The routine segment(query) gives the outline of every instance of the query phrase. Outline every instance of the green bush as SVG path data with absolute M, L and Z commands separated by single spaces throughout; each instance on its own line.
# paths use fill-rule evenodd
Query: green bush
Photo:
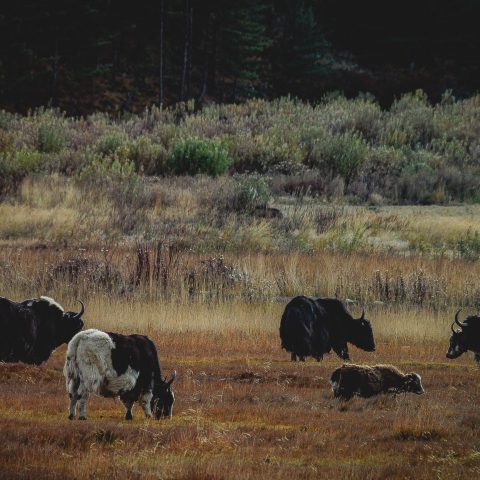
M 65 140 L 63 134 L 59 129 L 59 128 L 52 125 L 41 125 L 38 129 L 38 151 L 46 153 L 58 153 L 64 148 L 65 144 Z
M 19 185 L 24 178 L 29 175 L 37 172 L 41 170 L 43 162 L 42 156 L 39 152 L 23 149 L 13 153 L 9 153 L 0 155 L 0 195 L 3 195 L 7 193 L 15 193 Z
M 234 158 L 234 166 L 236 171 L 241 173 L 248 172 L 252 172 L 293 173 L 300 169 L 302 159 L 304 155 L 298 141 L 295 143 L 288 141 L 277 133 L 268 132 L 264 134 L 255 135 L 238 133 L 233 136 L 229 137 L 228 145 L 231 156 Z
M 126 136 L 122 133 L 118 132 L 111 132 L 101 136 L 97 143 L 96 150 L 99 154 L 106 155 L 112 154 L 117 150 L 123 147 L 127 144 L 127 140 Z
M 214 176 L 222 174 L 233 162 L 224 145 L 218 141 L 205 139 L 193 138 L 188 138 L 177 141 L 173 147 L 168 159 L 168 167 L 171 173 L 178 175 L 186 175 L 205 174 Z
M 258 207 L 266 207 L 271 196 L 270 190 L 264 178 L 252 176 L 241 180 L 237 187 L 236 186 L 232 205 L 233 209 L 238 212 L 251 213 Z
M 421 146 L 426 147 L 438 134 L 438 128 L 435 121 L 435 113 L 434 108 L 430 105 L 426 94 L 421 90 L 417 90 L 415 93 L 405 94 L 393 104 L 386 118 L 381 138 L 382 142 L 387 145 L 396 147 L 409 146 L 414 147 Z
M 466 234 L 455 243 L 455 249 L 461 258 L 467 260 L 472 261 L 477 261 L 480 257 L 480 235 L 478 231 L 473 232 L 469 230 Z
M 112 155 L 104 156 L 95 153 L 92 157 L 87 159 L 87 163 L 82 170 L 78 173 L 77 178 L 81 183 L 98 184 L 96 185 L 107 184 L 108 182 L 133 183 L 139 182 L 139 178 L 136 172 L 135 165 L 128 157 L 128 150 L 119 150 Z
M 326 135 L 319 139 L 313 147 L 310 159 L 312 166 L 329 173 L 334 176 L 338 175 L 344 178 L 347 185 L 367 159 L 368 151 L 368 147 L 364 139 L 358 133 L 344 133 L 346 134 Z
M 161 175 L 166 173 L 167 163 L 167 152 L 163 145 L 153 142 L 149 137 L 141 136 L 129 144 L 128 148 L 129 152 L 129 156 L 136 166 L 137 171 L 140 171 L 147 175 Z

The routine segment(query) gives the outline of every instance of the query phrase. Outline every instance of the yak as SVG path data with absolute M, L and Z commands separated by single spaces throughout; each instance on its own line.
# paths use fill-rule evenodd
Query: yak
M 306 357 L 310 356 L 320 361 L 324 355 L 332 350 L 342 359 L 349 361 L 348 342 L 366 351 L 375 351 L 375 345 L 372 328 L 363 311 L 360 318 L 354 319 L 340 300 L 333 298 L 311 298 L 304 296 L 297 296 L 288 303 L 282 316 L 280 326 L 280 335 L 282 348 L 291 353 L 291 360 L 296 361 L 297 357 L 304 362 Z
M 459 356 L 468 351 L 472 351 L 477 364 L 480 368 L 480 316 L 469 316 L 462 322 L 459 321 L 458 317 L 461 310 L 458 310 L 455 316 L 455 319 L 451 326 L 452 334 L 450 338 L 450 343 L 449 348 L 446 354 L 446 358 L 453 359 L 458 358 Z M 456 325 L 461 328 L 456 331 L 455 326 Z
M 138 401 L 142 407 L 146 417 L 171 417 L 173 404 L 175 399 L 171 386 L 176 376 L 176 372 L 173 373 L 172 378 L 168 381 L 162 377 L 155 344 L 147 337 L 142 335 L 126 335 L 89 329 L 76 334 L 68 344 L 64 372 L 68 394 L 70 399 L 69 419 L 74 420 L 78 401 L 79 420 L 86 420 L 87 401 L 91 393 L 106 397 L 115 397 L 119 396 L 126 409 L 125 420 L 132 420 L 132 410 L 134 402 Z
M 84 324 L 81 318 L 84 312 L 84 306 L 81 301 L 81 312 L 65 312 L 63 307 L 50 297 L 42 296 L 38 298 L 31 299 L 21 302 L 16 302 L 0 296 L 0 361 L 7 362 L 21 362 L 38 365 L 48 360 L 52 352 L 63 343 L 68 343 L 73 336 L 82 329 Z
M 416 373 L 409 373 L 405 374 L 392 365 L 377 365 L 372 367 L 363 365 L 346 364 L 338 368 L 332 373 L 330 381 L 335 398 L 339 398 L 345 400 L 349 400 L 355 395 L 366 398 L 383 393 L 392 393 L 411 392 L 419 395 L 425 393 L 421 381 L 421 377 Z

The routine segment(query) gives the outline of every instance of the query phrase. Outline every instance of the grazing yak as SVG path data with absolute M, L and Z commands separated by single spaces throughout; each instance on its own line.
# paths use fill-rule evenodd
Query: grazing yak
M 297 296 L 288 303 L 282 316 L 280 326 L 280 335 L 282 348 L 291 353 L 291 361 L 296 361 L 298 356 L 301 361 L 305 361 L 305 357 L 311 356 L 320 361 L 325 353 L 329 353 L 332 349 L 342 359 L 349 360 L 347 341 L 366 351 L 375 351 L 375 345 L 371 323 L 365 319 L 364 311 L 359 319 L 354 319 L 340 300 L 333 298 L 311 298 L 303 296 Z
M 382 393 L 394 393 L 409 392 L 419 394 L 425 393 L 421 382 L 421 377 L 416 373 L 412 373 L 404 374 L 395 367 L 390 365 L 379 365 L 371 367 L 362 365 L 345 364 L 341 367 L 336 369 L 331 376 L 330 382 L 335 397 L 345 400 L 349 400 L 355 395 L 366 398 Z
M 4 362 L 21 362 L 38 365 L 47 360 L 55 349 L 64 343 L 68 343 L 73 336 L 83 328 L 83 322 L 81 317 L 84 312 L 84 306 L 81 301 L 81 312 L 65 312 L 63 307 L 49 297 L 43 296 L 39 298 L 31 299 L 18 303 L 8 299 L 0 297 L 0 360 Z
M 452 334 L 450 338 L 450 343 L 449 348 L 446 354 L 447 358 L 452 359 L 458 358 L 461 355 L 467 351 L 472 351 L 477 364 L 480 368 L 480 316 L 469 316 L 461 323 L 458 318 L 460 311 L 459 309 L 455 315 L 455 319 L 451 326 Z M 461 330 L 455 330 L 455 323 Z
M 171 417 L 174 397 L 171 385 L 176 376 L 176 371 L 168 382 L 162 377 L 155 344 L 147 337 L 142 335 L 123 335 L 115 333 L 109 333 L 94 329 L 90 329 L 81 332 L 74 336 L 68 345 L 64 368 L 67 390 L 70 400 L 69 419 L 74 419 L 77 401 L 79 405 L 79 420 L 85 420 L 87 400 L 91 393 L 106 397 L 120 397 L 126 409 L 125 420 L 132 420 L 132 408 L 135 401 L 139 402 L 148 418 L 154 415 L 156 419 L 163 417 Z

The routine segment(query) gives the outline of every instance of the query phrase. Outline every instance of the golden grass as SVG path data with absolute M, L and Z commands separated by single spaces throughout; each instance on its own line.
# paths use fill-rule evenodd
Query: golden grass
M 274 197 L 274 204 L 283 211 L 284 219 L 274 222 L 250 218 L 224 210 L 235 187 L 230 177 L 210 178 L 143 179 L 140 191 L 122 207 L 126 195 L 119 187 L 107 193 L 94 186 L 80 186 L 70 179 L 55 175 L 48 177 L 26 178 L 12 204 L 0 203 L 0 214 L 5 221 L 0 223 L 0 239 L 59 242 L 97 241 L 114 238 L 118 240 L 132 239 L 132 234 L 138 237 L 168 238 L 198 251 L 216 251 L 220 250 L 262 252 L 295 251 L 312 252 L 333 251 L 349 253 L 444 256 L 451 258 L 462 256 L 457 246 L 463 239 L 480 231 L 480 205 L 432 206 L 392 206 L 378 207 L 326 205 L 314 199 L 293 200 L 289 197 Z M 331 214 L 333 219 L 324 226 L 322 218 Z M 135 209 L 131 211 L 133 201 L 137 202 Z M 478 247 L 473 256 L 478 259 Z
M 224 253 L 225 265 L 241 275 L 241 281 L 231 282 L 220 270 L 200 279 L 193 295 L 189 290 L 188 275 L 193 270 L 200 271 L 212 256 L 179 249 L 177 266 L 171 270 L 166 287 L 153 273 L 154 245 L 148 245 L 150 268 L 137 285 L 138 253 L 132 240 L 59 243 L 57 234 L 78 221 L 76 206 L 70 200 L 46 199 L 38 203 L 38 191 L 23 205 L 0 205 L 0 285 L 0 295 L 20 300 L 48 293 L 69 309 L 77 309 L 76 298 L 86 301 L 86 328 L 149 334 L 157 344 L 163 373 L 179 372 L 175 387 L 177 400 L 172 421 L 146 421 L 136 409 L 134 422 L 124 422 L 121 402 L 95 397 L 90 400 L 88 422 L 66 421 L 67 401 L 62 371 L 65 349 L 64 345 L 41 367 L 0 364 L 0 479 L 35 479 L 92 478 L 126 479 L 135 478 L 215 479 L 228 478 L 297 478 L 386 479 L 475 478 L 480 470 L 478 396 L 478 371 L 468 354 L 452 362 L 445 357 L 454 312 L 463 305 L 465 313 L 475 313 L 479 296 L 480 263 L 448 258 L 394 253 L 298 253 Z M 426 396 L 403 395 L 358 399 L 345 403 L 334 400 L 327 382 L 332 371 L 343 362 L 331 354 L 321 362 L 291 363 L 288 354 L 280 349 L 278 330 L 281 314 L 290 297 L 297 294 L 336 296 L 354 301 L 349 310 L 358 317 L 364 304 L 373 326 L 378 348 L 370 354 L 351 347 L 351 359 L 357 363 L 392 363 L 404 370 L 421 373 Z M 432 231 L 441 238 L 440 229 L 445 222 L 445 242 L 478 227 L 477 207 L 432 208 L 425 216 L 416 207 L 348 210 L 336 221 L 335 234 L 364 228 L 369 237 L 393 242 Z M 89 260 L 95 275 L 110 270 L 119 274 L 113 285 L 81 273 L 78 278 L 52 275 L 55 268 L 71 259 Z M 251 232 L 224 231 L 225 235 L 242 235 L 243 242 L 269 247 L 269 225 L 258 221 Z M 159 196 L 152 204 L 159 215 L 178 219 L 178 210 Z M 199 212 L 192 196 L 179 192 L 182 207 L 193 218 Z M 215 234 L 212 226 L 204 224 L 195 228 Z M 321 240 L 322 233 L 298 233 Z M 29 217 L 35 231 L 28 236 Z M 53 244 L 38 243 L 49 238 Z
M 237 344 L 237 353 L 230 353 L 231 336 L 201 335 L 201 341 L 196 341 L 197 332 L 161 332 L 152 335 L 159 348 L 163 371 L 167 373 L 174 368 L 179 372 L 175 387 L 177 400 L 172 421 L 146 421 L 136 408 L 133 422 L 124 422 L 121 402 L 97 397 L 89 400 L 89 421 L 67 421 L 67 401 L 62 373 L 64 346 L 44 366 L 0 365 L 0 428 L 3 434 L 0 449 L 0 478 L 115 478 L 183 478 L 194 479 L 231 478 L 316 478 L 327 475 L 331 478 L 372 479 L 430 478 L 434 470 L 439 478 L 473 478 L 480 467 L 480 457 L 476 449 L 480 419 L 475 407 L 478 391 L 477 372 L 470 359 L 463 357 L 452 363 L 462 365 L 464 370 L 439 368 L 429 362 L 433 350 L 437 362 L 443 354 L 442 343 L 413 344 L 406 355 L 400 342 L 380 342 L 379 349 L 373 355 L 353 349 L 352 356 L 357 363 L 402 363 L 402 359 L 415 358 L 418 363 L 414 370 L 420 373 L 427 393 L 423 396 L 408 395 L 386 396 L 342 402 L 333 399 L 328 383 L 330 372 L 342 362 L 330 355 L 323 362 L 291 363 L 279 347 L 273 332 L 257 342 L 257 335 L 247 335 L 244 344 Z

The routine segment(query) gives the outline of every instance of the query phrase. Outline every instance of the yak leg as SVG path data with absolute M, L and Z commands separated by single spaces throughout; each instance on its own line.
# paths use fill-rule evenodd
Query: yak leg
M 305 362 L 305 356 L 301 355 L 299 357 L 300 361 Z
M 79 398 L 78 391 L 79 382 L 78 381 L 74 379 L 70 379 L 69 383 L 68 384 L 68 395 L 70 400 L 69 409 L 69 417 L 67 417 L 71 420 L 75 419 L 76 409 L 76 405 Z
M 333 347 L 333 349 L 337 355 L 338 356 L 344 360 L 348 360 L 350 359 L 348 351 L 348 348 L 346 344 L 342 345 Z
M 89 396 L 89 391 L 82 385 L 80 385 L 77 392 L 78 400 L 79 416 L 79 420 L 86 420 L 87 403 Z
M 125 416 L 125 420 L 131 420 L 133 419 L 132 410 L 134 403 L 134 401 L 130 399 L 125 398 L 121 398 L 121 400 L 125 407 L 126 411 Z
M 291 361 L 297 361 L 297 357 L 296 353 L 292 352 L 294 353 L 291 353 Z
M 141 406 L 144 411 L 145 415 L 148 419 L 152 417 L 151 405 L 151 401 L 153 396 L 152 392 L 148 392 L 140 396 L 139 401 L 139 402 Z

